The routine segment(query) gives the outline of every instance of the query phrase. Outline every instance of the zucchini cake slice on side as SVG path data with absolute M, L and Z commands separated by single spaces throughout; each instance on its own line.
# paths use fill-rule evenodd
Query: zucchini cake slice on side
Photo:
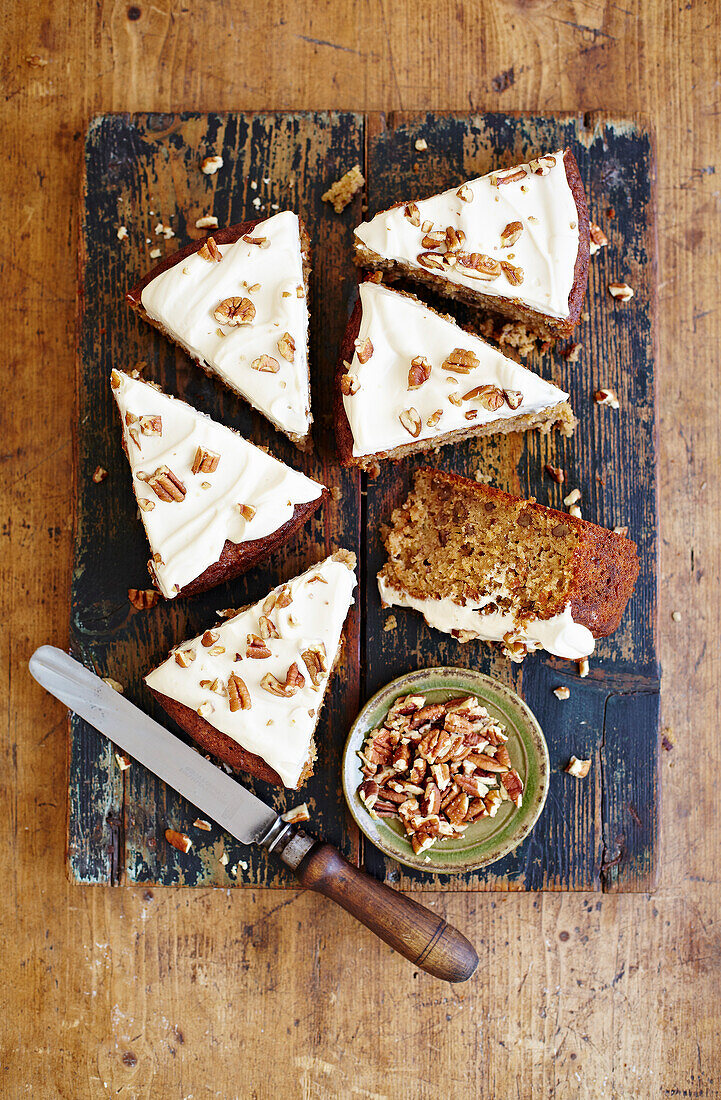
M 557 424 L 565 434 L 571 434 L 575 422 L 566 393 L 509 358 L 477 336 L 464 331 L 450 317 L 439 314 L 412 295 L 383 286 L 372 277 L 359 286 L 359 296 L 343 341 L 335 382 L 335 419 L 337 447 L 342 464 L 376 472 L 381 459 L 397 460 L 410 453 L 457 442 L 475 436 L 524 431 L 536 428 L 547 431 Z
M 165 710 L 201 748 L 232 767 L 274 784 L 297 789 L 312 773 L 316 754 L 315 731 L 329 680 L 340 653 L 343 625 L 353 601 L 355 554 L 340 550 L 272 592 L 263 600 L 236 613 L 201 636 L 177 646 L 166 661 L 145 677 L 146 683 Z
M 508 494 L 496 488 L 428 467 L 417 471 L 414 488 L 405 503 L 394 511 L 385 543 L 389 559 L 377 577 L 383 606 L 409 607 L 421 612 L 429 625 L 466 641 L 473 639 L 500 643 L 506 656 L 518 662 L 531 650 L 542 649 L 562 658 L 577 659 L 591 655 L 595 640 L 617 630 L 639 572 L 636 545 L 621 535 L 581 519 Z
M 304 227 L 295 213 L 286 210 L 268 218 L 217 230 L 209 238 L 189 244 L 157 265 L 127 295 L 128 305 L 188 353 L 195 362 L 251 404 L 302 449 L 309 449 L 311 423 L 308 354 L 308 280 L 310 269 L 310 242 Z
M 398 204 L 357 227 L 353 239 L 359 265 L 387 271 L 391 277 L 404 276 L 432 287 L 439 293 L 526 324 L 548 340 L 570 334 L 580 318 L 588 274 L 589 250 L 589 220 L 584 190 L 573 153 L 566 149 L 470 180 L 430 198 Z
M 228 428 L 149 383 L 114 369 L 110 381 L 121 418 L 124 448 L 131 467 L 133 488 L 152 554 L 148 568 L 158 588 L 167 599 L 202 592 L 244 572 L 267 557 L 294 534 L 318 508 L 328 494 L 325 487 L 288 466 Z

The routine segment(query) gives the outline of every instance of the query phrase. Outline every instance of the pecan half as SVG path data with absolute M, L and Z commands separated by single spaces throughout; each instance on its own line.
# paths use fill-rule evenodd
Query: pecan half
M 271 673 L 268 673 L 262 678 L 260 686 L 270 693 L 279 696 L 287 698 L 291 697 L 304 687 L 305 683 L 305 679 L 299 670 L 298 666 L 295 662 L 289 667 L 284 683 Z
M 253 659 L 266 659 L 271 656 L 271 652 L 264 639 L 255 634 L 249 633 L 246 640 L 246 657 Z
M 323 643 L 317 643 L 307 648 L 301 655 L 309 674 L 313 688 L 317 690 L 321 684 L 323 675 L 327 670 L 327 657 L 325 647 Z
M 516 770 L 512 769 L 504 773 L 501 777 L 501 781 L 511 800 L 519 808 L 522 804 L 523 784 Z
M 489 384 L 485 384 L 474 388 L 463 395 L 463 400 L 478 400 L 483 407 L 490 411 L 495 411 L 503 405 L 505 400 L 503 392 L 497 387 Z
M 184 485 L 166 465 L 160 467 L 146 479 L 149 486 L 160 500 L 164 502 L 182 502 L 186 495 L 186 490 Z
M 506 261 L 501 260 L 500 263 L 501 268 L 509 283 L 513 286 L 520 285 L 524 280 L 524 271 L 520 266 L 516 266 Z
M 243 680 L 235 673 L 231 673 L 228 680 L 227 688 L 229 708 L 231 712 L 236 712 L 239 710 L 249 710 L 252 706 L 252 702 L 249 690 Z
M 460 348 L 455 348 L 448 356 L 441 365 L 442 369 L 456 373 L 469 373 L 474 369 L 480 365 L 480 361 L 472 351 Z
M 462 253 L 457 254 L 457 264 L 464 269 L 464 274 L 468 277 L 486 281 L 493 281 L 501 275 L 501 263 L 492 257 L 479 253 Z
M 191 470 L 194 475 L 200 473 L 211 473 L 217 470 L 220 458 L 219 454 L 198 446 L 196 450 Z
M 418 254 L 417 261 L 420 265 L 428 270 L 435 271 L 442 271 L 444 268 L 443 258 L 435 252 L 425 251 Z
M 128 599 L 134 607 L 139 610 L 146 610 L 151 609 L 157 605 L 160 597 L 160 593 L 153 589 L 139 590 L 135 588 L 128 588 Z
M 430 378 L 431 370 L 431 365 L 425 357 L 419 355 L 412 359 L 408 374 L 408 390 L 420 388 Z
M 280 369 L 280 365 L 276 359 L 268 355 L 264 354 L 252 361 L 250 365 L 252 369 L 262 372 L 271 373 L 277 373 Z
M 522 222 L 515 220 L 507 224 L 501 232 L 501 237 L 502 247 L 511 247 L 519 238 L 523 230 L 523 226 Z
M 233 327 L 251 324 L 256 315 L 256 308 L 252 301 L 245 297 L 230 297 L 220 302 L 214 311 L 213 316 L 218 323 Z

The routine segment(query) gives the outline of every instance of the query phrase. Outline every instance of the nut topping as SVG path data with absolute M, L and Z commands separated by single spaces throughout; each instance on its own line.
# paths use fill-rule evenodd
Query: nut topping
M 355 346 L 357 358 L 361 364 L 365 364 L 372 356 L 374 350 L 373 345 L 369 337 L 367 337 L 362 341 L 357 341 Z
M 458 190 L 456 193 L 458 198 L 465 202 L 472 202 L 474 196 L 472 190 L 468 184 L 464 183 Z
M 198 250 L 198 256 L 210 263 L 222 261 L 222 255 L 216 242 L 213 236 L 209 236 Z
M 530 161 L 529 166 L 534 174 L 541 176 L 547 175 L 556 164 L 556 158 L 551 155 L 546 155 Z
M 135 588 L 128 588 L 128 598 L 132 605 L 138 610 L 146 610 L 151 609 L 157 605 L 160 597 L 159 592 L 153 589 L 139 590 Z
M 185 650 L 177 650 L 174 654 L 175 661 L 181 668 L 187 668 L 195 659 L 196 654 L 193 650 L 187 649 Z
M 491 385 L 481 385 L 469 391 L 463 395 L 463 400 L 470 400 L 477 399 L 482 406 L 490 411 L 497 411 L 504 403 L 504 395 L 502 390 L 495 386 Z
M 485 281 L 493 281 L 501 275 L 501 263 L 493 258 L 482 253 L 467 253 L 459 252 L 456 257 L 458 266 L 463 267 L 465 276 Z
M 139 426 L 142 435 L 162 435 L 162 418 L 158 415 L 144 415 L 139 417 Z
M 509 172 L 504 175 L 500 175 L 493 173 L 490 180 L 492 186 L 499 186 L 519 181 L 526 177 L 525 167 L 521 166 L 516 169 Z
M 161 502 L 182 502 L 186 494 L 185 486 L 167 466 L 161 466 L 151 475 L 147 479 L 147 483 Z
M 296 348 L 295 342 L 290 333 L 285 332 L 278 341 L 278 350 L 283 359 L 289 362 L 293 362 Z
M 305 679 L 299 670 L 298 665 L 294 662 L 289 668 L 284 683 L 271 673 L 268 673 L 262 678 L 260 686 L 270 693 L 279 696 L 287 698 L 291 697 L 304 687 L 305 683 Z
M 419 209 L 415 202 L 409 202 L 404 209 L 404 215 L 411 223 L 415 227 L 420 227 L 421 222 Z
M 524 270 L 519 266 L 515 266 L 504 260 L 500 261 L 500 266 L 508 281 L 513 286 L 520 285 L 524 279 Z
M 516 220 L 508 223 L 501 232 L 501 237 L 502 247 L 509 247 L 516 243 L 523 231 L 523 226 L 521 222 Z
M 246 640 L 246 657 L 252 659 L 266 659 L 271 656 L 271 652 L 263 639 L 257 635 L 249 633 Z
M 256 309 L 252 301 L 246 297 L 230 297 L 220 302 L 213 314 L 215 320 L 220 324 L 233 327 L 251 324 L 256 315 Z
M 616 299 L 623 302 L 629 301 L 634 295 L 634 291 L 630 286 L 630 285 L 624 282 L 625 283 L 611 283 L 608 287 L 609 293 Z
M 445 233 L 445 243 L 447 252 L 456 252 L 460 251 L 465 243 L 465 234 L 461 229 L 456 230 L 453 226 L 447 226 Z
M 249 690 L 243 680 L 235 673 L 231 673 L 228 680 L 227 689 L 229 708 L 231 712 L 236 712 L 239 710 L 248 710 L 252 708 L 252 703 Z
M 267 615 L 259 615 L 259 627 L 261 636 L 263 639 L 280 637 L 279 633 L 272 620 Z
M 309 674 L 313 688 L 317 690 L 321 683 L 323 674 L 327 671 L 327 657 L 325 647 L 323 643 L 319 643 L 308 647 L 301 655 Z
M 219 639 L 219 632 L 207 629 L 202 636 L 201 643 L 205 648 L 209 648 L 215 645 Z
M 399 415 L 399 419 L 402 425 L 409 433 L 413 438 L 417 438 L 420 434 L 422 426 L 422 421 L 420 416 L 415 408 L 411 407 L 402 411 Z
M 245 504 L 238 504 L 237 507 L 240 513 L 245 520 L 249 522 L 253 519 L 256 513 L 256 509 L 249 505 Z
M 269 373 L 277 373 L 280 369 L 280 365 L 276 359 L 268 355 L 264 354 L 252 361 L 250 365 L 252 369 Z
M 341 376 L 341 391 L 344 396 L 351 396 L 358 392 L 360 385 L 358 378 L 350 374 L 346 373 Z
M 455 348 L 441 365 L 444 370 L 452 371 L 454 373 L 469 373 L 474 369 L 480 365 L 480 361 L 472 351 L 460 348 Z
M 191 470 L 192 474 L 205 473 L 211 473 L 216 471 L 220 460 L 220 455 L 214 452 L 210 451 L 199 446 L 196 450 Z
M 445 243 L 446 239 L 446 233 L 442 230 L 431 230 L 424 235 L 421 242 L 424 248 L 432 250 Z
M 443 258 L 436 253 L 428 251 L 419 253 L 416 260 L 420 265 L 428 270 L 435 271 L 443 270 L 444 266 Z
M 606 405 L 614 409 L 618 409 L 620 406 L 614 391 L 607 389 L 600 389 L 594 392 L 594 400 L 597 404 Z
M 438 424 L 442 417 L 443 413 L 443 409 L 439 409 L 430 414 L 427 418 L 426 423 L 428 427 L 434 427 Z
M 408 390 L 420 388 L 429 378 L 431 373 L 431 365 L 425 357 L 421 356 L 416 356 L 411 361 L 411 365 L 408 374 Z
M 513 411 L 519 408 L 523 402 L 523 395 L 521 391 L 516 391 L 504 390 L 503 392 L 506 403 Z
M 254 237 L 250 235 L 244 235 L 242 238 L 245 243 L 257 246 L 264 249 L 270 247 L 270 241 L 265 237 Z

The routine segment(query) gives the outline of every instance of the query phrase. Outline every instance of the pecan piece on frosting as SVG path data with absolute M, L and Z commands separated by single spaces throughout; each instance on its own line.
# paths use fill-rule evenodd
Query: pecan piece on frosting
M 296 348 L 295 341 L 290 333 L 285 332 L 278 341 L 278 350 L 281 356 L 288 362 L 293 362 Z
M 463 400 L 478 400 L 481 405 L 489 411 L 495 411 L 501 407 L 504 403 L 504 395 L 502 390 L 493 385 L 488 384 L 475 387 L 463 395 Z
M 441 365 L 442 369 L 450 371 L 454 373 L 469 373 L 481 364 L 475 353 L 469 350 L 460 348 L 455 348 L 448 356 Z
M 503 394 L 506 402 L 509 407 L 514 410 L 518 409 L 523 402 L 523 395 L 521 391 L 504 390 Z
M 313 688 L 317 690 L 320 685 L 323 675 L 327 670 L 327 659 L 325 647 L 323 643 L 317 643 L 308 647 L 301 655 L 309 674 Z
M 271 673 L 267 673 L 261 680 L 261 686 L 270 693 L 285 698 L 291 697 L 304 687 L 305 683 L 305 679 L 298 668 L 295 662 L 289 667 L 285 682 L 280 681 L 276 676 Z
M 412 359 L 408 374 L 408 390 L 420 388 L 430 378 L 431 370 L 431 365 L 424 356 L 419 355 Z
M 280 365 L 276 359 L 268 355 L 264 354 L 252 361 L 250 365 L 252 369 L 262 372 L 271 373 L 277 373 L 280 369 Z
M 256 514 L 256 509 L 249 505 L 245 504 L 238 504 L 237 507 L 243 518 L 248 522 L 252 520 Z
M 252 301 L 246 297 L 230 297 L 220 302 L 216 308 L 213 315 L 217 322 L 231 327 L 251 324 L 256 315 L 256 309 Z
M 355 342 L 355 349 L 356 355 L 360 363 L 364 364 L 372 357 L 374 349 L 373 345 L 369 337 L 366 337 L 363 341 L 357 340 Z
M 271 656 L 271 652 L 264 639 L 255 634 L 249 633 L 246 640 L 246 657 L 254 659 L 266 659 Z
M 501 268 L 509 283 L 513 286 L 520 285 L 524 280 L 524 270 L 519 266 L 515 266 L 507 261 L 502 260 L 500 263 Z
M 460 252 L 456 254 L 456 264 L 463 268 L 465 276 L 485 281 L 493 281 L 501 275 L 501 263 L 492 257 L 479 253 L 468 253 Z
M 162 435 L 162 419 L 160 415 L 141 415 L 139 418 L 139 425 L 141 434 L 148 435 Z
M 415 202 L 409 202 L 404 209 L 404 215 L 411 223 L 415 227 L 420 227 L 421 222 L 419 209 Z
M 360 383 L 356 377 L 348 373 L 341 375 L 341 391 L 344 396 L 353 396 L 360 388 Z
M 208 450 L 198 446 L 196 450 L 191 470 L 192 474 L 205 473 L 211 473 L 216 471 L 221 457 L 218 453 Z
M 182 502 L 186 495 L 185 486 L 167 466 L 163 465 L 159 467 L 146 479 L 147 483 L 161 502 Z
M 252 703 L 250 693 L 242 678 L 235 673 L 231 673 L 228 680 L 227 689 L 229 706 L 230 712 L 236 712 L 239 710 L 248 710 L 252 708 Z
M 413 438 L 417 438 L 420 434 L 422 426 L 422 421 L 418 411 L 412 407 L 411 408 L 402 410 L 399 415 L 399 419 L 402 425 L 409 433 Z
M 522 222 L 515 220 L 507 224 L 501 232 L 501 237 L 502 247 L 510 247 L 518 240 L 523 230 Z
M 203 259 L 209 262 L 220 262 L 222 259 L 222 255 L 216 242 L 213 236 L 208 236 L 198 251 L 198 256 Z

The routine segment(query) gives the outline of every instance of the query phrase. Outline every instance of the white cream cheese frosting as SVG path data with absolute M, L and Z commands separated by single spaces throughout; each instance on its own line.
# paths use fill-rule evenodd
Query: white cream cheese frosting
M 477 336 L 469 334 L 452 321 L 438 315 L 421 302 L 370 280 L 359 285 L 362 314 L 355 351 L 347 373 L 355 382 L 343 400 L 353 438 L 353 456 L 369 455 L 418 440 L 431 440 L 452 431 L 472 428 L 492 421 L 541 412 L 567 400 L 569 395 L 509 358 Z M 477 396 L 465 397 L 482 386 L 489 386 L 521 396 L 514 409 L 505 402 L 492 411 Z M 442 366 L 457 348 L 472 352 L 479 364 L 463 374 Z M 416 388 L 409 388 L 409 371 L 415 358 L 423 356 L 431 370 L 427 380 Z M 420 419 L 420 431 L 413 436 L 400 419 L 405 410 L 414 410 Z
M 416 203 L 399 206 L 380 213 L 354 230 L 357 240 L 384 259 L 391 259 L 419 270 L 426 269 L 444 279 L 486 295 L 512 298 L 543 314 L 562 319 L 569 317 L 569 302 L 579 244 L 578 210 L 566 176 L 562 150 L 515 168 L 496 171 Z M 478 254 L 499 262 L 503 261 L 522 272 L 522 282 L 511 282 L 504 271 L 490 281 L 474 276 L 473 269 L 446 257 L 453 254 L 444 243 L 426 240 L 428 232 L 444 234 L 447 227 L 465 234 L 460 250 L 467 255 Z M 520 234 L 508 245 L 514 233 L 508 231 L 505 240 L 500 235 L 515 223 L 520 223 Z M 445 257 L 439 263 L 431 259 L 421 263 L 418 258 L 432 253 Z
M 481 611 L 484 605 L 496 600 L 503 592 L 490 595 L 482 602 L 467 601 L 462 605 L 450 598 L 434 599 L 414 598 L 408 593 L 389 585 L 383 576 L 378 576 L 380 597 L 384 605 L 409 608 L 420 612 L 429 626 L 444 632 L 463 631 L 482 641 L 503 642 L 506 635 L 510 633 L 515 641 L 521 642 L 530 651 L 542 649 L 558 657 L 577 660 L 591 655 L 595 644 L 593 635 L 587 627 L 573 620 L 570 602 L 562 612 L 548 619 L 537 619 L 519 626 L 512 612 L 495 611 L 485 614 Z
M 148 686 L 198 712 L 210 725 L 265 761 L 277 772 L 287 787 L 296 787 L 306 764 L 319 711 L 340 642 L 343 625 L 352 602 L 356 578 L 350 566 L 333 555 L 287 583 L 279 586 L 267 597 L 201 636 L 180 645 L 163 664 L 144 677 Z M 295 665 L 304 682 L 290 696 L 277 695 L 262 685 L 268 674 L 284 685 L 291 665 Z M 232 708 L 228 688 L 231 675 L 241 678 L 250 706 Z M 249 636 L 255 636 L 270 652 L 266 657 L 247 657 Z M 313 666 L 312 652 L 324 652 L 324 670 Z M 277 636 L 262 637 L 268 633 L 267 623 L 269 619 Z
M 111 377 L 112 391 L 120 412 L 125 444 L 133 479 L 133 487 L 153 556 L 151 566 L 163 595 L 169 599 L 219 559 L 226 540 L 238 544 L 270 535 L 290 519 L 296 506 L 319 499 L 324 487 L 256 447 L 234 431 L 148 383 L 115 370 Z M 166 483 L 152 476 L 165 467 L 182 488 L 165 492 Z M 195 473 L 203 454 L 207 456 Z
M 142 290 L 141 301 L 146 313 L 192 356 L 200 361 L 286 433 L 302 437 L 308 434 L 311 422 L 308 360 L 307 355 L 308 309 L 305 295 L 299 219 L 295 213 L 285 210 L 267 219 L 235 243 L 217 246 L 222 258 L 219 263 L 202 257 L 198 251 L 161 273 Z M 251 322 L 232 325 L 220 323 L 214 314 L 221 303 L 233 298 L 248 299 L 255 311 Z M 251 366 L 265 355 L 275 362 L 276 370 L 258 370 Z M 288 333 L 295 348 L 283 354 L 278 343 Z

